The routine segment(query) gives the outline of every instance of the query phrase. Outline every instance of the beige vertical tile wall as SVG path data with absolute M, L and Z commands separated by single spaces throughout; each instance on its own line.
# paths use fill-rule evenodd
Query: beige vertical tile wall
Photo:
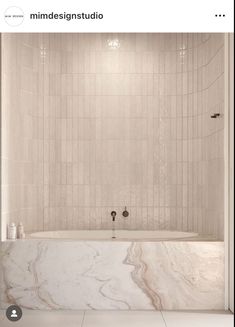
M 223 112 L 223 35 L 212 34 L 27 34 L 14 36 L 22 48 L 27 39 L 25 53 L 19 64 L 21 78 L 27 85 L 27 93 L 21 106 L 25 110 L 23 103 L 28 103 L 28 92 L 32 96 L 31 116 L 35 118 L 32 129 L 34 144 L 30 150 L 31 158 L 29 165 L 37 176 L 28 188 L 38 190 L 38 194 L 28 200 L 28 205 L 37 211 L 25 220 L 27 230 L 84 229 L 106 229 L 111 227 L 110 211 L 117 210 L 117 227 L 135 229 L 166 229 L 191 230 L 222 237 L 223 222 L 223 119 L 210 119 L 212 112 Z M 121 215 L 125 205 L 130 212 L 128 219 L 124 219 Z M 3 109 L 13 113 L 17 109 L 6 104 Z M 11 51 L 11 60 L 19 59 L 18 52 Z M 19 121 L 16 128 L 26 129 Z M 14 86 L 17 93 L 23 86 Z M 8 144 L 15 144 L 17 137 Z M 31 139 L 32 135 L 28 134 L 26 138 Z M 36 81 L 32 81 L 36 73 Z
M 223 163 L 224 159 L 223 148 L 224 139 L 223 135 L 224 123 L 223 115 L 224 111 L 224 34 L 177 34 L 169 38 L 169 48 L 164 54 L 165 61 L 164 82 L 165 88 L 162 108 L 164 112 L 161 118 L 160 127 L 165 133 L 169 132 L 169 138 L 166 133 L 162 138 L 166 151 L 162 162 L 166 167 L 164 173 L 169 182 L 164 183 L 168 193 L 167 199 L 174 202 L 175 215 L 171 215 L 170 224 L 171 228 L 189 231 L 197 231 L 202 234 L 211 234 L 221 239 L 223 238 L 223 226 L 224 222 L 223 211 L 224 202 L 223 197 L 223 186 L 224 176 Z M 217 120 L 210 117 L 214 113 L 222 114 Z M 176 53 L 174 49 L 174 42 L 176 42 Z M 163 188 L 161 182 L 158 187 Z
M 207 53 L 208 57 L 207 64 L 201 76 L 204 76 L 202 90 L 204 92 L 205 100 L 202 97 L 201 101 L 205 101 L 205 107 L 208 109 L 201 115 L 205 125 L 203 137 L 203 158 L 206 162 L 206 182 L 207 186 L 205 200 L 206 214 L 207 220 L 205 220 L 203 231 L 205 229 L 208 233 L 216 235 L 218 238 L 223 239 L 224 235 L 224 43 L 223 34 L 214 34 L 206 39 L 203 51 Z M 211 119 L 210 116 L 215 113 L 220 113 L 220 117 L 216 119 Z
M 6 224 L 12 221 L 16 223 L 23 222 L 27 230 L 38 230 L 43 228 L 43 158 L 42 154 L 43 146 L 43 118 L 41 108 L 43 98 L 39 95 L 40 55 L 39 44 L 40 36 L 27 34 L 2 34 L 2 111 L 1 115 L 2 121 L 1 155 L 2 171 L 1 181 L 2 183 L 2 206 L 1 210 L 2 218 L 2 239 L 4 239 L 6 232 Z

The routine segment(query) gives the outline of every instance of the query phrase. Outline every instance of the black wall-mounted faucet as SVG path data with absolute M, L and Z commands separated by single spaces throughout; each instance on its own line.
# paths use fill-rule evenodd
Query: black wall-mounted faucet
M 117 214 L 116 211 L 112 211 L 111 213 L 112 219 L 112 221 L 115 221 L 115 218 Z

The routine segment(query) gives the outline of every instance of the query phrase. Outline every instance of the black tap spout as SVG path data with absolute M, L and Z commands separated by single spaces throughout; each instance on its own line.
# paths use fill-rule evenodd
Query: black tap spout
M 112 221 L 115 221 L 116 215 L 117 214 L 116 211 L 112 211 L 111 213 L 112 219 Z

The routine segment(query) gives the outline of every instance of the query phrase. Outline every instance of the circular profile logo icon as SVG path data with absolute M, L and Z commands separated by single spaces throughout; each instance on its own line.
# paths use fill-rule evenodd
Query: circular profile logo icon
M 4 18 L 6 22 L 9 26 L 18 26 L 23 22 L 24 18 L 24 13 L 22 9 L 18 7 L 14 6 L 7 8 L 4 14 Z
M 22 311 L 20 307 L 16 305 L 12 305 L 8 307 L 6 311 L 6 315 L 8 319 L 8 320 L 13 321 L 17 321 L 21 319 L 22 315 Z

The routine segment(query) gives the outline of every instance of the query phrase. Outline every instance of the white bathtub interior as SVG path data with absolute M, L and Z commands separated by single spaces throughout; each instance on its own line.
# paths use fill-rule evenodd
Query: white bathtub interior
M 194 238 L 198 236 L 198 234 L 194 233 L 175 231 L 169 231 L 165 230 L 159 231 L 141 231 L 135 230 L 137 231 L 119 230 L 82 230 L 76 231 L 72 230 L 68 231 L 55 231 L 39 232 L 33 233 L 28 235 L 29 238 L 44 239 L 60 239 L 95 240 L 112 240 L 113 238 L 119 241 L 120 240 L 153 240 L 157 241 L 162 240 L 174 240 L 181 239 Z

